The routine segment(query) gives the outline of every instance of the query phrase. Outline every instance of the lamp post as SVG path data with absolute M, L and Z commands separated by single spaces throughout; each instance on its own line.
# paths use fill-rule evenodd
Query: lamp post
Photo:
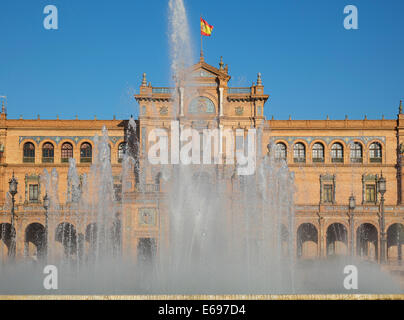
M 47 193 L 46 193 L 43 199 L 43 206 L 45 210 L 45 246 L 46 244 L 45 251 L 45 255 L 46 261 L 47 263 L 48 255 L 48 210 L 50 203 L 49 197 L 48 197 Z
M 352 193 L 352 195 L 349 198 L 349 212 L 350 228 L 351 228 L 350 232 L 351 236 L 350 239 L 351 257 L 355 256 L 354 255 L 354 211 L 356 207 L 356 200 Z
M 381 248 L 380 253 L 380 259 L 381 263 L 385 263 L 386 261 L 386 242 L 385 223 L 384 202 L 384 195 L 386 191 L 386 180 L 383 176 L 383 174 L 381 174 L 381 175 L 377 182 L 378 190 L 381 195 L 381 202 L 380 209 L 381 213 L 380 222 L 380 244 Z
M 16 237 L 14 225 L 15 219 L 15 196 L 17 193 L 18 183 L 14 176 L 14 171 L 12 177 L 9 181 L 9 193 L 10 193 L 12 197 L 11 218 L 11 242 L 9 252 L 9 256 L 13 256 L 13 255 L 15 251 L 15 237 Z

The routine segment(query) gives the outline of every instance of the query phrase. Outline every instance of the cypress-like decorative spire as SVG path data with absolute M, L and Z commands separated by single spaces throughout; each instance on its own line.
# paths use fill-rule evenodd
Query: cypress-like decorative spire
M 257 84 L 258 86 L 262 86 L 262 80 L 261 73 L 258 73 L 257 78 Z
M 1 114 L 6 114 L 6 109 L 5 102 L 7 97 L 5 96 L 0 96 L 0 97 L 2 104 Z
M 147 86 L 147 82 L 146 73 L 143 73 L 142 84 L 143 87 Z
M 220 60 L 219 66 L 220 68 L 218 69 L 223 70 L 224 70 L 224 68 L 223 57 L 221 55 Z
M 403 113 L 402 100 L 400 100 L 399 110 L 399 114 L 402 114 Z

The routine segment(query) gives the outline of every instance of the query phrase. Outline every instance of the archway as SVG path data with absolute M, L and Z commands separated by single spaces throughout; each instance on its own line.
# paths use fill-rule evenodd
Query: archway
M 66 257 L 70 257 L 75 258 L 77 255 L 77 246 L 78 242 L 77 233 L 75 228 L 72 224 L 65 222 L 63 222 L 58 225 L 56 229 L 55 236 L 55 240 L 63 245 L 65 258 Z
M 338 255 L 345 255 L 348 253 L 347 240 L 347 229 L 343 224 L 339 223 L 332 223 L 327 229 L 327 256 Z
M 157 244 L 156 243 L 156 239 L 152 238 L 141 238 L 138 240 L 137 251 L 138 262 L 142 264 L 150 264 L 152 263 L 156 253 Z
M 357 228 L 357 234 L 356 238 L 357 240 L 356 245 L 357 243 L 357 249 L 356 251 L 358 256 L 371 260 L 376 260 L 377 262 L 378 256 L 378 232 L 376 227 L 372 224 L 368 223 L 364 223 Z
M 395 223 L 388 228 L 387 233 L 387 259 L 390 261 L 397 261 L 401 262 L 403 260 L 403 256 L 404 234 L 404 225 L 400 223 Z
M 318 255 L 317 251 L 318 245 L 318 233 L 317 229 L 313 224 L 309 223 L 304 223 L 299 226 L 297 233 L 297 254 L 299 258 L 313 258 Z
M 38 223 L 33 223 L 28 225 L 25 231 L 25 246 L 26 256 L 31 258 L 35 260 L 40 259 L 44 257 L 46 253 L 46 229 L 42 224 Z
M 285 225 L 282 224 L 280 227 L 280 237 L 281 247 L 281 251 L 284 256 L 287 256 L 289 252 L 289 232 Z

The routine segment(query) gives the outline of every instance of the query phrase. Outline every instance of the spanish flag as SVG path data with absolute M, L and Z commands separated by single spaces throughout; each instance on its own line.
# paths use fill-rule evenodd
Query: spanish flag
M 201 22 L 201 35 L 207 36 L 211 36 L 212 30 L 213 30 L 213 26 L 209 25 L 202 17 L 200 18 Z

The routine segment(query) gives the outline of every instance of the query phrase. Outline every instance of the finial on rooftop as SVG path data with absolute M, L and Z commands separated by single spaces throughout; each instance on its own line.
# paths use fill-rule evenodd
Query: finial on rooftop
M 261 73 L 258 73 L 257 78 L 257 84 L 258 86 L 262 86 L 262 82 Z
M 220 60 L 219 66 L 220 68 L 218 69 L 223 70 L 224 70 L 224 68 L 223 57 L 221 55 Z
M 2 102 L 2 108 L 1 112 L 2 114 L 6 114 L 6 108 L 5 104 L 7 97 L 5 96 L 0 96 L 0 98 Z
M 147 82 L 146 73 L 143 73 L 142 84 L 142 86 L 145 86 L 143 87 L 147 86 Z
M 399 114 L 402 114 L 403 110 L 402 104 L 402 100 L 400 100 L 399 110 Z

